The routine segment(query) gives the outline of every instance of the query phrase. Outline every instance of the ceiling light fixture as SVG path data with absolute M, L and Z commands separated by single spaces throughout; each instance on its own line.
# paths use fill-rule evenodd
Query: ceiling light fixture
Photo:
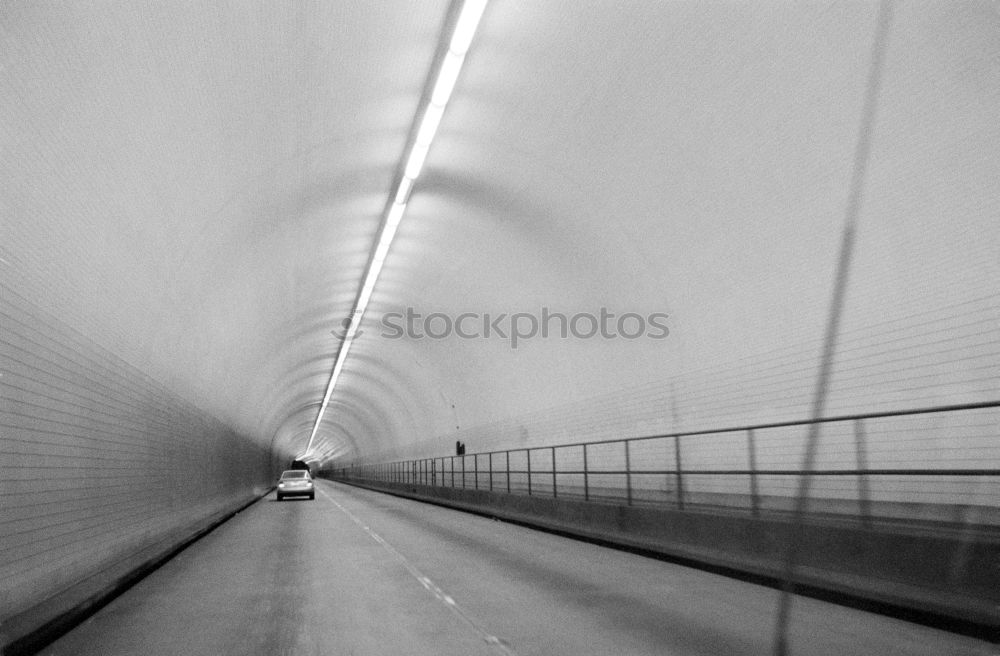
M 407 156 L 403 174 L 391 196 L 393 201 L 388 208 L 372 255 L 365 274 L 363 284 L 355 303 L 348 328 L 338 352 L 332 372 L 305 451 L 305 459 L 313 460 L 318 459 L 313 450 L 313 444 L 337 382 L 364 315 L 378 277 L 406 208 L 415 180 L 419 176 L 464 62 L 488 0 L 465 0 L 451 35 L 447 52 L 438 63 L 430 97 L 418 113 L 420 124 Z

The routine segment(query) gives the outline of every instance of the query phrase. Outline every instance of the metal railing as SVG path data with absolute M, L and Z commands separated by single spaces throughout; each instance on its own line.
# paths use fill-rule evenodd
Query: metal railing
M 977 523 L 1000 524 L 1000 412 L 1000 400 L 887 412 L 828 417 L 814 422 L 806 420 L 767 423 L 630 438 L 511 449 L 335 468 L 326 473 L 336 479 L 469 489 L 638 505 L 666 506 L 683 510 L 696 507 L 739 509 L 757 515 L 763 511 L 789 511 L 794 504 L 796 478 L 804 474 L 814 477 L 812 501 L 812 511 L 855 516 L 868 523 L 873 517 L 965 520 L 955 514 L 974 507 L 981 510 Z M 824 424 L 824 441 L 831 445 L 811 472 L 795 467 L 803 439 L 787 432 L 815 423 Z M 978 466 L 959 466 L 971 458 Z M 740 457 L 746 466 L 730 466 Z M 929 506 L 940 510 L 935 517 Z

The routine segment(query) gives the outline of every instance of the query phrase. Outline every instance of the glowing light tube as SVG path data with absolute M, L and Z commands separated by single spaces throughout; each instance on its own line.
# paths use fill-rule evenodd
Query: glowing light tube
M 390 196 L 393 200 L 388 207 L 351 316 L 351 321 L 338 353 L 302 459 L 313 461 L 329 459 L 325 440 L 319 442 L 327 451 L 318 456 L 313 449 L 317 433 L 374 290 L 377 281 L 404 213 L 413 186 L 420 174 L 448 102 L 453 92 L 467 53 L 480 22 L 488 0 L 465 0 L 452 32 L 448 37 L 449 49 L 437 66 L 431 87 L 430 98 L 417 113 L 420 122 L 405 161 L 404 173 Z M 333 455 L 339 454 L 341 450 L 334 448 Z

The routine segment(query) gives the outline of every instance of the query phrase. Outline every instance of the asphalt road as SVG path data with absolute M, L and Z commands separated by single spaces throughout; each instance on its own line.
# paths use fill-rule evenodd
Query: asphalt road
M 273 493 L 210 533 L 41 653 L 52 655 L 126 655 L 307 654 L 475 656 L 479 654 L 725 656 L 770 654 L 777 592 L 761 586 L 472 515 L 320 480 L 315 500 L 275 501 Z M 1000 649 L 984 642 L 811 599 L 797 598 L 793 607 L 792 651 L 800 656 L 891 655 L 998 655 Z

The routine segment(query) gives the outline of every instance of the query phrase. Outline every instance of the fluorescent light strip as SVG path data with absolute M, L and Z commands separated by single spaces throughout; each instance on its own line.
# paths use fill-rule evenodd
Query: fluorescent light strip
M 450 50 L 464 56 L 470 46 L 482 16 L 487 0 L 466 0 L 463 5 L 461 13 L 457 22 L 450 41 Z
M 379 275 L 403 215 L 414 183 L 421 171 L 458 77 L 488 0 L 465 0 L 449 41 L 449 49 L 441 61 L 435 76 L 431 97 L 419 114 L 421 122 L 407 157 L 403 175 L 392 195 L 393 201 L 387 211 L 375 248 L 364 277 L 364 282 L 355 304 L 350 323 L 340 348 L 316 419 L 305 450 L 305 457 L 315 459 L 312 447 L 334 389 L 363 318 Z
M 405 169 L 405 176 L 415 180 L 419 175 L 429 150 L 429 144 L 424 144 L 414 143 L 409 156 Z
M 395 202 L 396 205 L 405 205 L 408 201 L 409 195 L 413 185 L 413 179 L 404 176 L 401 181 L 396 193 Z
M 443 115 L 444 109 L 444 105 L 429 104 L 426 109 L 416 139 L 416 143 L 430 145 L 435 135 Z
M 448 51 L 445 57 L 439 74 L 433 89 L 431 103 L 435 105 L 444 106 L 448 101 L 452 93 L 460 71 L 464 61 L 465 55 Z

